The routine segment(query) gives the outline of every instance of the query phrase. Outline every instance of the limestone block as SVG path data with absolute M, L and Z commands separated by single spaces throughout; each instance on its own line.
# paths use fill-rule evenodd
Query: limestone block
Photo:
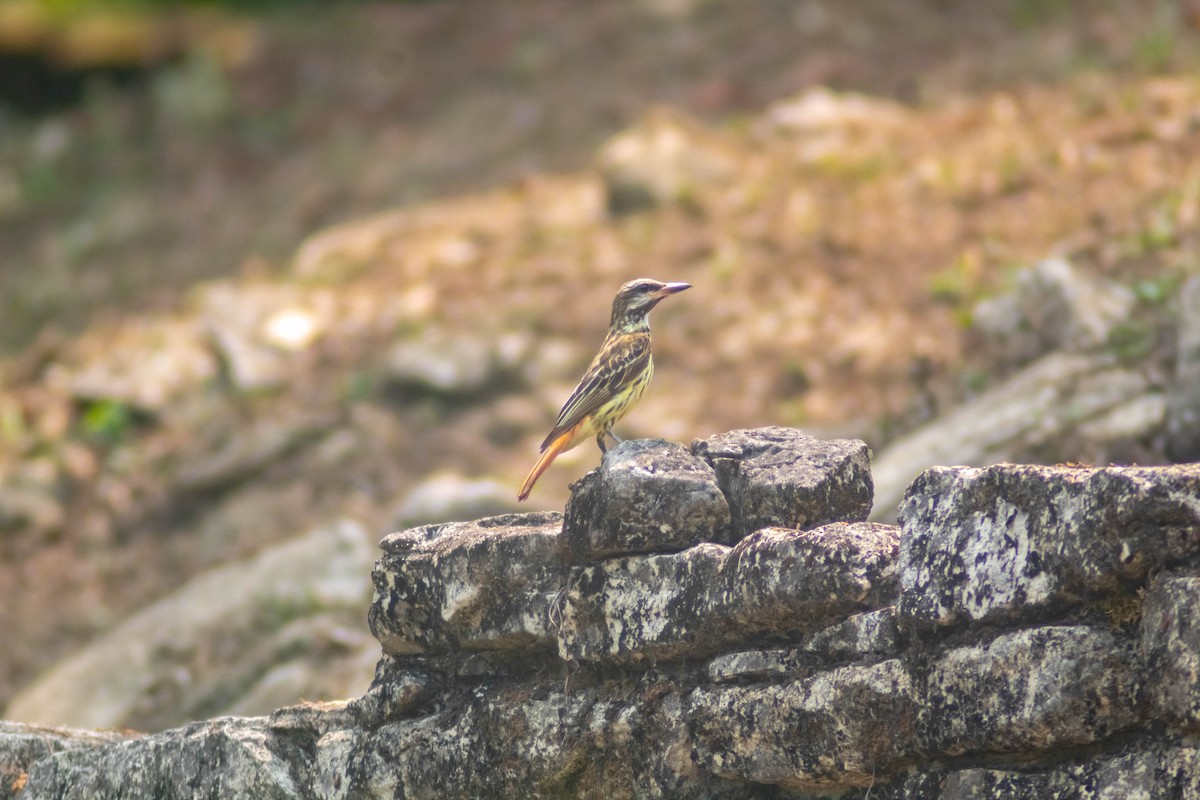
M 855 614 L 840 622 L 818 631 L 804 639 L 797 647 L 742 651 L 720 655 L 712 660 L 708 667 L 709 679 L 715 682 L 743 681 L 790 673 L 797 676 L 804 676 L 839 663 L 855 661 L 877 661 L 899 655 L 898 631 L 894 621 L 895 607 L 889 606 L 879 610 Z
M 843 621 L 817 632 L 802 642 L 799 651 L 817 655 L 829 661 L 849 661 L 876 659 L 895 656 L 899 651 L 898 632 L 895 620 L 895 605 L 872 611 L 855 614 Z
M 721 777 L 807 789 L 870 785 L 916 755 L 917 707 L 911 678 L 899 660 L 894 659 L 867 666 L 845 666 L 804 679 L 779 684 L 702 688 L 693 691 L 689 710 L 700 763 Z
M 565 689 L 561 676 L 553 676 L 504 685 L 485 685 L 428 716 L 408 718 L 375 728 L 356 727 L 325 733 L 316 743 L 312 796 L 328 800 L 374 797 L 426 798 L 430 800 L 543 797 L 602 799 L 620 798 L 747 799 L 758 796 L 754 787 L 723 781 L 700 767 L 692 758 L 693 744 L 685 716 L 685 698 L 672 680 L 647 675 L 642 680 L 616 680 Z
M 606 452 L 599 467 L 575 484 L 565 512 L 564 535 L 576 563 L 634 553 L 679 551 L 706 541 L 730 541 L 730 510 L 711 466 L 679 445 L 658 439 L 626 441 Z
M 1154 800 L 1158 798 L 1184 798 L 1194 800 L 1196 767 L 1200 765 L 1195 748 L 1175 748 L 1138 750 L 1114 757 L 1104 757 L 1057 769 L 1045 771 L 1023 771 L 981 768 L 964 769 L 947 775 L 939 800 L 989 800 L 1000 797 L 1010 800 Z
M 548 607 L 567 577 L 560 559 L 562 516 L 556 513 L 506 514 L 467 523 L 433 524 L 390 535 L 380 543 L 386 554 L 377 562 L 372 575 L 376 593 L 368 616 L 372 631 L 388 654 L 398 655 L 469 650 L 504 650 L 553 647 L 554 638 L 548 627 Z
M 74 800 L 107 800 L 114 798 L 173 800 L 244 797 L 265 800 L 297 800 L 311 796 L 298 778 L 296 766 L 303 764 L 297 747 L 269 733 L 261 718 L 229 718 L 194 723 L 168 731 L 95 748 L 68 749 L 31 765 L 21 799 L 70 797 Z
M 712 466 L 730 507 L 734 529 L 739 537 L 768 526 L 808 529 L 833 522 L 865 520 L 871 509 L 873 489 L 870 467 L 871 452 L 864 442 L 853 440 L 820 440 L 793 429 L 778 426 L 728 432 L 693 442 L 691 451 Z
M 1096 742 L 1137 722 L 1136 694 L 1137 668 L 1133 651 L 1109 632 L 1081 626 L 1053 626 L 1006 633 L 985 644 L 966 645 L 949 651 L 934 660 L 921 688 L 920 736 L 923 750 L 952 756 L 966 753 L 1034 751 Z
M 1141 627 L 1141 651 L 1146 667 L 1146 690 L 1157 716 L 1191 730 L 1200 729 L 1200 577 L 1193 575 L 1161 576 L 1152 582 L 1146 596 Z
M 17 796 L 17 791 L 27 784 L 29 769 L 37 762 L 59 752 L 72 749 L 91 749 L 129 738 L 128 734 L 109 731 L 86 731 L 38 725 L 30 725 L 17 722 L 0 721 L 0 799 L 5 800 Z
M 1117 590 L 1124 581 L 1143 578 L 1151 571 L 1196 555 L 1200 549 L 1200 464 L 1155 468 L 1127 467 L 1082 468 L 1014 465 L 998 465 L 985 468 L 937 467 L 928 470 L 912 483 L 899 514 L 902 526 L 900 620 L 902 625 L 947 625 L 959 622 L 1030 619 L 1101 592 Z
M 625 557 L 573 569 L 564 601 L 558 653 L 567 660 L 628 662 L 646 658 L 663 659 L 702 658 L 765 633 L 778 637 L 819 628 L 852 611 L 881 607 L 894 597 L 898 529 L 874 523 L 837 523 L 807 532 L 768 527 L 745 538 L 734 549 L 708 542 L 678 554 Z

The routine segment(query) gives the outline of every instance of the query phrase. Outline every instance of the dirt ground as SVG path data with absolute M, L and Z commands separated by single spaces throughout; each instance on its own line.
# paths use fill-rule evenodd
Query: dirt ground
M 1 530 L 0 603 L 5 634 L 22 645 L 0 652 L 0 703 L 38 670 L 203 567 L 238 557 L 287 534 L 288 524 L 337 510 L 351 487 L 373 487 L 355 501 L 370 521 L 383 525 L 395 494 L 435 468 L 518 479 L 579 364 L 603 330 L 613 287 L 641 273 L 698 287 L 655 314 L 662 360 L 655 387 L 632 431 L 682 438 L 773 421 L 865 437 L 874 445 L 938 412 L 987 380 L 994 365 L 974 360 L 968 331 L 971 303 L 1004 287 L 1016 268 L 1053 253 L 1069 254 L 1086 270 L 1138 286 L 1153 314 L 1155 294 L 1192 269 L 1200 192 L 1195 4 L 1175 2 L 823 2 L 656 0 L 576 4 L 520 0 L 502 4 L 436 2 L 305 5 L 302 14 L 279 9 L 249 22 L 250 48 L 227 73 L 197 55 L 126 88 L 93 85 L 80 106 L 37 119 L 0 114 L 0 341 L 8 390 L 33 398 L 41 357 L 130 320 L 181 310 L 216 279 L 309 282 L 292 257 L 310 234 L 400 207 L 420 217 L 392 249 L 469 245 L 466 260 L 365 259 L 343 289 L 365 297 L 406 296 L 420 274 L 436 293 L 439 327 L 491 336 L 526 329 L 540 342 L 567 343 L 566 367 L 544 387 L 517 385 L 480 400 L 416 404 L 389 417 L 373 407 L 330 412 L 377 433 L 352 467 L 283 459 L 257 476 L 289 512 L 269 535 L 247 529 L 199 543 L 188 538 L 196 512 L 103 499 L 117 523 L 90 538 L 67 522 L 48 535 Z M 728 177 L 646 213 L 553 225 L 547 218 L 595 200 L 597 152 L 610 137 L 665 107 L 694 135 L 688 147 L 728 166 Z M 877 100 L 833 151 L 788 129 L 786 100 L 819 85 Z M 335 407 L 318 364 L 307 392 L 279 402 Z M 91 512 L 92 492 L 62 489 L 68 521 Z M 371 362 L 367 338 L 336 375 Z M 541 497 L 547 507 L 567 496 L 562 480 Z M 252 398 L 240 407 L 250 420 L 268 400 Z M 143 446 L 169 448 L 166 436 L 149 432 Z M 30 456 L 13 449 L 7 464 Z

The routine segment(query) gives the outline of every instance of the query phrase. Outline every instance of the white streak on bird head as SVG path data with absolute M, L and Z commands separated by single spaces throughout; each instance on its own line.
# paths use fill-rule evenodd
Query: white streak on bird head
M 615 332 L 625 333 L 648 330 L 648 314 L 659 302 L 672 294 L 691 288 L 687 283 L 665 283 L 645 278 L 629 281 L 621 287 L 613 301 L 610 329 Z

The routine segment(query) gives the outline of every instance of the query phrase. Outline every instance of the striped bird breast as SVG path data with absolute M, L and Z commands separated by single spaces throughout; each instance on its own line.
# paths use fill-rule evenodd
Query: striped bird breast
M 595 415 L 600 427 L 614 423 L 625 415 L 641 398 L 652 379 L 654 370 L 653 358 L 649 357 L 646 368 L 623 389 L 601 407 Z

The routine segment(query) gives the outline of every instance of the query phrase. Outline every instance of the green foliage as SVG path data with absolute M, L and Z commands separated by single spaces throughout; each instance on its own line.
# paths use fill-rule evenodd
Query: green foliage
M 1063 17 L 1067 11 L 1069 6 L 1068 0 L 1016 0 L 1013 9 L 1013 18 L 1015 23 L 1019 28 L 1030 29 L 1049 24 Z
M 344 402 L 353 403 L 367 402 L 376 396 L 379 392 L 378 381 L 374 373 L 366 370 L 361 370 L 353 373 L 344 380 L 341 394 Z
M 226 75 L 215 59 L 206 53 L 198 51 L 189 53 L 182 63 L 166 70 L 155 79 L 154 92 L 157 104 L 163 114 L 182 123 L 197 125 L 212 125 L 229 119 L 234 111 L 233 92 Z
M 1143 70 L 1150 72 L 1160 72 L 1168 67 L 1174 56 L 1176 48 L 1176 39 L 1174 31 L 1165 25 L 1161 25 L 1148 32 L 1139 39 L 1134 48 L 1133 58 L 1136 65 Z
M 15 403 L 0 403 L 0 443 L 14 443 L 19 442 L 28 434 L 28 428 L 20 407 Z
M 1150 321 L 1133 319 L 1114 327 L 1108 338 L 1107 343 L 1110 351 L 1125 362 L 1140 362 L 1149 356 L 1154 350 L 1157 343 L 1158 328 Z
M 1134 283 L 1132 288 L 1135 295 L 1142 304 L 1153 306 L 1160 306 L 1167 300 L 1175 295 L 1179 282 L 1175 275 L 1166 274 L 1156 278 L 1140 280 Z
M 979 258 L 968 252 L 962 252 L 950 267 L 933 274 L 929 279 L 928 290 L 931 297 L 940 304 L 957 307 L 971 305 L 978 299 L 981 287 Z
M 131 406 L 121 401 L 109 398 L 92 401 L 84 409 L 81 418 L 81 427 L 84 435 L 89 439 L 104 445 L 113 445 L 125 438 L 134 425 L 134 412 Z

